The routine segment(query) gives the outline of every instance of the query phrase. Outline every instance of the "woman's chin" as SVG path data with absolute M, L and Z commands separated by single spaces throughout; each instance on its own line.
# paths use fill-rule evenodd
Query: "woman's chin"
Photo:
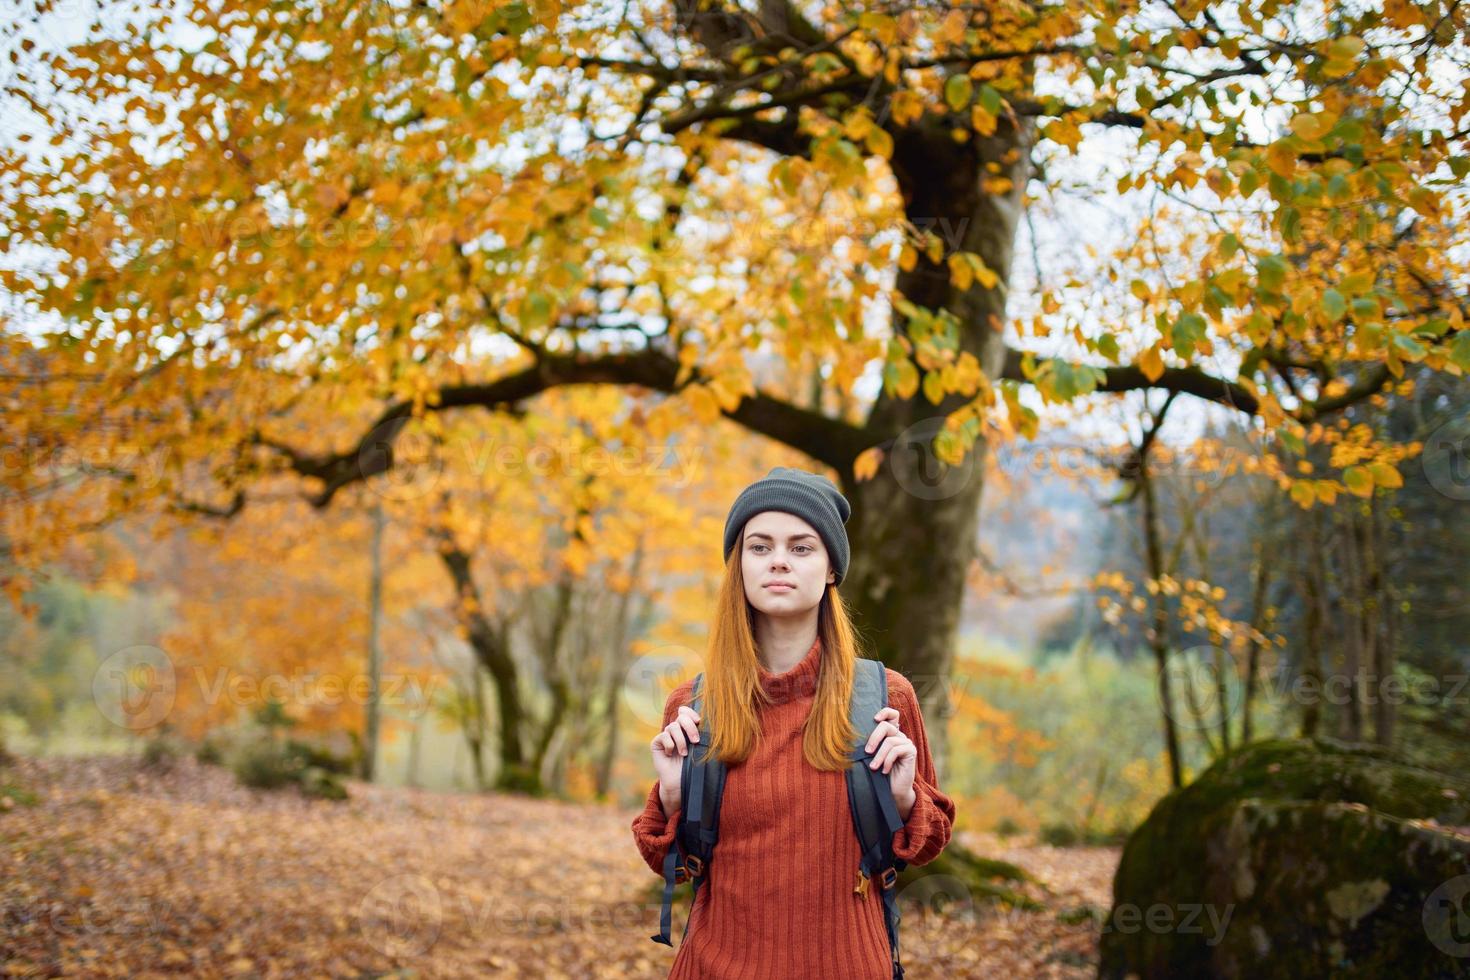
M 805 613 L 816 607 L 817 603 L 811 602 L 799 592 L 774 593 L 766 592 L 751 600 L 751 605 L 759 612 L 769 615 L 780 615 L 787 616 Z

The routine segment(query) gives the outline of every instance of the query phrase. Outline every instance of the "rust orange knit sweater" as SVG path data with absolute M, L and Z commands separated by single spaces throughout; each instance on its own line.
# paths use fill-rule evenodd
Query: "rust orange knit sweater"
M 751 758 L 728 769 L 721 809 L 719 841 L 668 976 L 693 980 L 794 980 L 830 976 L 862 980 L 891 980 L 892 968 L 880 889 L 874 881 L 863 898 L 853 892 L 861 853 L 851 820 L 844 772 L 821 772 L 808 765 L 802 753 L 802 726 L 813 705 L 822 647 L 819 637 L 799 664 L 779 676 L 760 668 L 760 682 L 777 702 L 762 708 L 763 734 Z M 940 791 L 915 692 L 903 674 L 888 669 L 889 704 L 900 712 L 899 727 L 917 746 L 916 800 L 903 828 L 894 835 L 894 853 L 913 866 L 931 862 L 949 842 L 955 813 L 954 801 Z M 638 848 L 650 868 L 659 875 L 681 813 L 664 814 L 655 779 L 642 813 L 631 824 Z M 671 692 L 664 710 L 664 727 L 691 698 L 693 679 Z

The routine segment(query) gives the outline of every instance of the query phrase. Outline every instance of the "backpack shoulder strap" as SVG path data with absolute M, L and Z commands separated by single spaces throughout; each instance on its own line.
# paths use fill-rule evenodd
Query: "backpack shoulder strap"
M 707 756 L 710 741 L 709 726 L 703 717 L 703 673 L 695 677 L 690 705 L 701 717 L 699 742 L 690 742 L 681 773 L 681 817 L 675 829 L 675 835 L 664 862 L 664 887 L 660 919 L 660 933 L 651 937 L 655 941 L 670 946 L 673 888 L 686 880 L 693 881 L 695 897 L 707 877 L 707 867 L 718 839 L 719 814 L 727 768 L 720 760 Z M 683 934 L 687 936 L 689 918 Z
M 850 808 L 861 854 L 855 893 L 866 897 L 869 880 L 877 876 L 881 889 L 894 969 L 893 980 L 901 980 L 903 973 L 898 950 L 898 927 L 900 916 L 897 900 L 896 877 L 908 864 L 893 855 L 892 836 L 903 827 L 891 789 L 889 775 L 869 765 L 875 755 L 866 751 L 865 744 L 878 724 L 874 717 L 888 702 L 886 667 L 881 661 L 859 658 L 855 662 L 850 718 L 857 735 L 847 775 Z
M 892 853 L 892 836 L 902 827 L 887 773 L 868 767 L 873 755 L 865 751 L 865 742 L 877 725 L 874 716 L 888 703 L 886 669 L 883 662 L 860 658 L 855 661 L 853 688 L 849 706 L 850 720 L 857 735 L 846 777 L 851 813 L 861 852 L 856 893 L 865 897 L 868 881 L 877 875 L 883 895 L 885 922 L 890 941 L 894 980 L 902 980 L 904 973 L 898 950 L 898 926 L 900 917 L 895 886 L 896 874 L 908 865 Z M 701 715 L 699 743 L 691 743 L 681 774 L 681 817 L 664 864 L 665 883 L 661 913 L 661 931 L 651 939 L 670 946 L 672 896 L 675 885 L 691 879 L 694 883 L 695 897 L 707 876 L 708 866 L 718 839 L 718 825 L 726 768 L 716 759 L 708 758 L 709 724 L 703 718 L 703 673 L 693 683 L 691 705 Z

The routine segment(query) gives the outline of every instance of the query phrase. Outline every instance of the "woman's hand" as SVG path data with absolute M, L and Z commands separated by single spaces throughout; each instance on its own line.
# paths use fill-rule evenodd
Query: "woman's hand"
M 881 767 L 889 776 L 892 793 L 902 816 L 906 819 L 908 810 L 912 808 L 915 792 L 913 786 L 917 765 L 917 750 L 915 744 L 899 729 L 900 714 L 897 709 L 890 706 L 882 709 L 874 718 L 879 722 L 865 744 L 865 751 L 871 752 L 878 748 L 869 766 L 874 769 Z
M 689 742 L 698 742 L 700 738 L 698 726 L 701 717 L 688 705 L 681 705 L 675 717 L 651 742 L 653 764 L 659 780 L 660 798 L 666 817 L 681 805 L 681 782 L 683 759 L 689 752 Z

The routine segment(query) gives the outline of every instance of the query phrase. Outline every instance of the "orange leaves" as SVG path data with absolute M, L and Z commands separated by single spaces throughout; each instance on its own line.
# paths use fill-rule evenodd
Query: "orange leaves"
M 906 356 L 896 361 L 890 360 L 885 366 L 883 374 L 885 391 L 905 399 L 912 397 L 920 384 L 919 372 L 913 363 Z
M 925 103 L 923 98 L 911 89 L 905 88 L 894 94 L 890 103 L 891 118 L 897 125 L 906 126 L 916 121 L 922 117 L 925 111 Z
M 1291 119 L 1291 128 L 1293 133 L 1301 139 L 1311 142 L 1321 139 L 1331 129 L 1337 118 L 1335 113 L 1329 112 L 1312 113 L 1306 112 L 1299 112 Z
M 1318 46 L 1319 51 L 1327 56 L 1322 68 L 1323 72 L 1328 78 L 1340 78 L 1352 72 L 1365 49 L 1366 44 L 1363 38 L 1349 35 L 1322 42 Z
M 1076 151 L 1080 143 L 1082 134 L 1076 123 L 1065 119 L 1056 119 L 1042 127 L 1040 131 L 1046 138 L 1065 146 L 1072 150 Z
M 708 382 L 687 385 L 681 392 L 698 419 L 705 424 L 711 424 L 719 420 L 724 413 L 735 411 L 743 397 L 755 393 L 753 381 L 746 375 L 742 376 L 735 373 L 725 373 Z
M 1269 144 L 1266 150 L 1266 161 L 1269 168 L 1272 172 L 1283 178 L 1291 178 L 1295 174 L 1297 158 L 1297 148 L 1294 141 L 1288 138 L 1276 140 Z
M 858 454 L 853 463 L 853 470 L 854 478 L 859 482 L 865 482 L 871 479 L 876 475 L 879 465 L 885 457 L 885 451 L 880 447 L 871 447 Z
M 1155 343 L 1146 348 L 1138 358 L 1138 367 L 1151 382 L 1155 382 L 1163 375 L 1164 367 L 1159 345 Z
M 893 146 L 892 137 L 882 128 L 876 124 L 867 105 L 860 105 L 846 115 L 842 132 L 848 140 L 862 143 L 869 153 L 885 158 L 891 155 Z
M 999 282 L 999 276 L 987 266 L 982 257 L 974 252 L 957 251 L 950 254 L 947 259 L 951 281 L 957 290 L 968 290 L 974 282 L 978 282 L 984 289 L 994 289 Z
M 965 32 L 969 19 L 969 15 L 966 11 L 955 9 L 949 11 L 941 20 L 939 28 L 935 34 L 935 41 L 946 44 L 958 45 L 964 40 Z
M 1393 465 L 1383 462 L 1376 462 L 1363 466 L 1349 466 L 1343 472 L 1343 482 L 1349 492 L 1362 497 L 1371 497 L 1376 486 L 1391 489 L 1402 487 L 1403 483 L 1401 475 Z

